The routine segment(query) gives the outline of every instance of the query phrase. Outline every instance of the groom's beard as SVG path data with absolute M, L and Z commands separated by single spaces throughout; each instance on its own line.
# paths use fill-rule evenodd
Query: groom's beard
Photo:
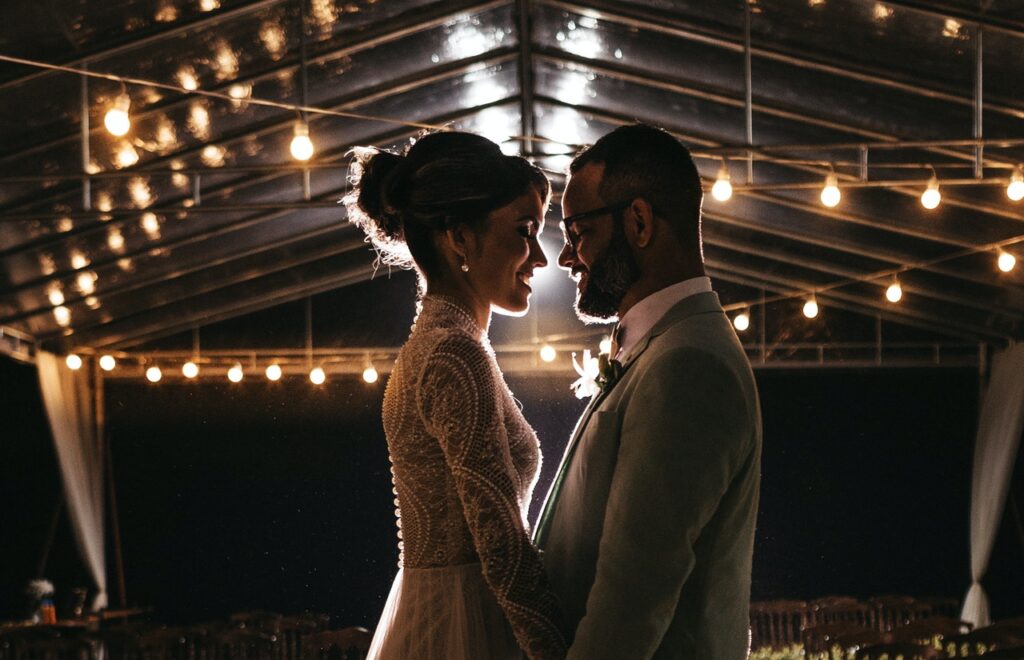
M 617 318 L 619 305 L 628 290 L 640 277 L 640 269 L 629 247 L 620 217 L 615 217 L 613 235 L 603 255 L 597 260 L 589 271 L 586 285 L 582 292 L 578 291 L 575 307 L 578 318 L 586 323 L 607 323 Z

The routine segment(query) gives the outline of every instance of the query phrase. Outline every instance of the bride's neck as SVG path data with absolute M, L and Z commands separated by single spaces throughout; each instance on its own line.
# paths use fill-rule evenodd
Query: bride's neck
M 478 327 L 486 332 L 489 327 L 491 312 L 489 303 L 480 300 L 465 283 L 437 282 L 428 282 L 426 294 L 448 298 L 456 302 L 472 315 Z

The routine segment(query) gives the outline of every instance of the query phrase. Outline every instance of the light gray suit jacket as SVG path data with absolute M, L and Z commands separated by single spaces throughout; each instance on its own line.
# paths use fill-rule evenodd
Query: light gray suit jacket
M 569 658 L 739 660 L 747 656 L 751 565 L 760 481 L 761 423 L 757 391 L 750 364 L 714 292 L 693 294 L 673 307 L 623 361 L 625 371 L 613 388 L 595 396 L 576 427 L 538 522 L 535 539 L 544 554 L 544 564 L 571 628 L 576 630 Z

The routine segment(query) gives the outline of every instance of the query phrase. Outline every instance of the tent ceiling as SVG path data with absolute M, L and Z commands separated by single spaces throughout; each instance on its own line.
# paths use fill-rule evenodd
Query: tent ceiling
M 969 180 L 977 176 L 975 147 L 947 143 L 984 136 L 983 177 L 1009 179 L 1011 166 L 1024 160 L 1024 102 L 1019 91 L 1024 62 L 1024 6 L 1010 0 L 919 2 L 915 0 L 749 0 L 751 83 L 748 116 L 744 2 L 499 0 L 485 2 L 404 0 L 119 0 L 102 3 L 13 3 L 0 30 L 0 54 L 226 95 L 232 101 L 129 83 L 133 126 L 127 138 L 114 138 L 102 127 L 105 109 L 122 90 L 118 82 L 0 61 L 0 324 L 52 342 L 68 335 L 75 346 L 124 347 L 369 279 L 372 257 L 335 202 L 345 191 L 346 152 L 355 144 L 399 147 L 419 129 L 386 119 L 537 138 L 505 143 L 557 173 L 572 150 L 635 118 L 666 126 L 699 154 L 728 156 L 734 185 L 747 183 L 746 145 L 752 145 L 754 184 L 725 203 L 706 201 L 706 258 L 729 303 L 753 301 L 758 295 L 827 289 L 818 296 L 826 304 L 952 338 L 998 342 L 1024 335 L 1024 267 L 1006 275 L 995 270 L 993 244 L 1024 237 L 1024 203 L 1013 204 L 999 185 L 945 186 L 941 208 L 929 213 L 917 201 L 930 164 L 942 180 Z M 309 125 L 317 145 L 316 162 L 304 171 L 287 156 L 296 112 L 252 103 L 256 98 L 299 105 L 305 76 L 306 105 L 360 117 L 312 114 Z M 861 174 L 859 144 L 869 144 L 869 180 L 894 182 L 886 187 L 847 188 L 839 208 L 822 207 L 817 190 L 831 163 L 845 186 L 855 186 Z M 870 276 L 903 268 L 904 301 L 894 306 L 881 296 L 888 279 Z M 61 297 L 70 314 L 70 328 L 61 327 L 52 310 Z M 712 181 L 721 162 L 699 157 L 701 173 Z M 1024 260 L 1023 244 L 1006 246 Z M 300 38 L 301 13 L 305 14 L 305 45 Z

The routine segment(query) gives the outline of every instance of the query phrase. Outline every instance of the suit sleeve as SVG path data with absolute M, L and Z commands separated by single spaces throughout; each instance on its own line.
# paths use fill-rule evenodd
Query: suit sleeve
M 694 546 L 752 446 L 746 403 L 738 380 L 724 363 L 703 351 L 689 348 L 670 351 L 640 375 L 622 421 L 620 446 L 605 515 L 594 582 L 568 657 L 573 659 L 650 658 L 657 649 L 672 620 L 696 561 Z
M 483 576 L 505 614 L 521 647 L 531 659 L 563 659 L 566 652 L 560 612 L 543 570 L 539 554 L 531 542 L 523 518 L 518 493 L 519 478 L 512 465 L 506 432 L 498 402 L 497 376 L 483 347 L 470 337 L 455 335 L 442 340 L 427 361 L 418 391 L 420 409 L 427 431 L 439 440 L 463 507 L 466 521 L 482 566 Z

